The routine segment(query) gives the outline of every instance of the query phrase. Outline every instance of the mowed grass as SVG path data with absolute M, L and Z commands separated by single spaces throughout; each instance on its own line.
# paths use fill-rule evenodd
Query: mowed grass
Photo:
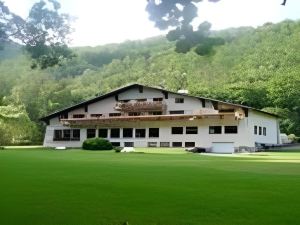
M 7 225 L 13 224 L 28 225 L 94 225 L 98 224 L 109 225 L 123 224 L 127 222 L 131 225 L 157 224 L 164 225 L 187 225 L 191 224 L 210 225 L 255 225 L 300 224 L 300 153 L 261 153 L 231 157 L 207 156 L 196 154 L 165 154 L 169 150 L 158 149 L 160 154 L 99 152 L 76 150 L 57 151 L 53 150 L 30 149 L 14 150 L 0 150 L 0 224 Z M 139 149 L 140 152 L 152 151 L 148 149 Z M 174 153 L 183 153 L 177 149 Z

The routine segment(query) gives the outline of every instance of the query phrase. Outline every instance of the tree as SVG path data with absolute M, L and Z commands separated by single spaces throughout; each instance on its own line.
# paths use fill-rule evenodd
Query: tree
M 30 10 L 28 18 L 24 19 L 10 11 L 8 7 L 7 8 L 1 0 L 0 3 L 0 45 L 8 41 L 13 41 L 24 45 L 27 52 L 31 57 L 33 61 L 32 64 L 32 68 L 40 67 L 42 69 L 62 64 L 67 59 L 74 57 L 74 55 L 67 45 L 69 41 L 68 37 L 72 30 L 71 26 L 72 18 L 67 14 L 60 13 L 60 3 L 56 0 L 40 0 L 39 2 L 34 4 Z

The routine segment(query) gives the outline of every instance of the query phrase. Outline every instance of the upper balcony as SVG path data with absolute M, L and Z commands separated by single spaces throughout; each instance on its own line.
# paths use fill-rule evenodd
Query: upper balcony
M 141 112 L 160 111 L 165 111 L 166 109 L 166 103 L 163 101 L 152 101 L 154 102 L 146 101 L 140 101 L 142 102 L 136 101 L 138 102 L 118 102 L 114 108 L 116 111 L 127 112 Z

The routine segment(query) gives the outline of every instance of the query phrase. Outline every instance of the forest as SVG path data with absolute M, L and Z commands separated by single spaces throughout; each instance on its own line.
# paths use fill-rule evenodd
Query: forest
M 0 53 L 0 145 L 19 144 L 41 144 L 45 125 L 38 119 L 50 113 L 131 83 L 137 83 L 165 88 L 174 91 L 181 89 L 186 89 L 193 95 L 208 97 L 235 103 L 243 104 L 277 114 L 280 118 L 281 132 L 300 136 L 300 21 L 287 20 L 276 24 L 267 23 L 257 28 L 247 27 L 233 28 L 211 32 L 212 37 L 223 39 L 224 43 L 214 46 L 208 55 L 200 55 L 193 51 L 185 53 L 179 53 L 175 51 L 176 45 L 164 37 L 155 37 L 144 40 L 129 41 L 119 44 L 111 44 L 94 47 L 80 47 L 72 48 L 75 56 L 61 64 L 47 69 L 31 68 L 30 56 L 25 52 L 22 46 L 11 42 L 6 43 Z

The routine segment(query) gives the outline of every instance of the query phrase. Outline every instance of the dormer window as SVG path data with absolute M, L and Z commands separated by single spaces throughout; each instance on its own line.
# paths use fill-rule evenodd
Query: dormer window
M 184 98 L 175 98 L 175 103 L 184 103 Z

